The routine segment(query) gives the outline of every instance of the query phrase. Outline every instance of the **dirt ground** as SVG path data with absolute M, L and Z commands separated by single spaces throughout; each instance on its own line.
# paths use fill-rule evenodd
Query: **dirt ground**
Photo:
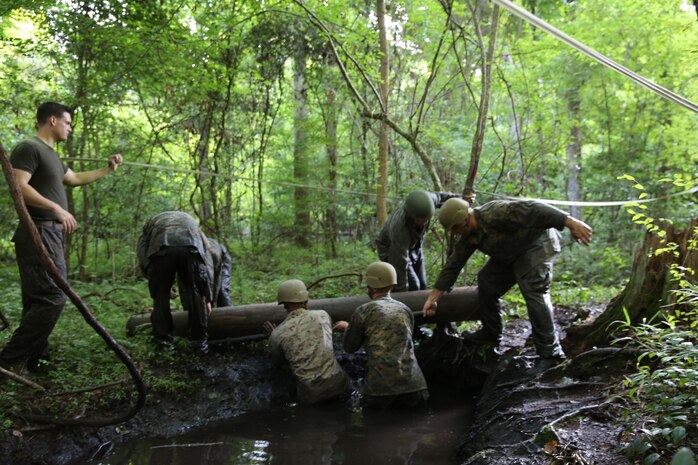
M 488 349 L 470 347 L 453 337 L 436 337 L 420 343 L 419 356 L 429 382 L 457 383 L 465 393 L 478 392 L 474 423 L 456 453 L 462 465 L 617 465 L 627 463 L 621 449 L 629 440 L 624 429 L 616 420 L 622 416 L 618 406 L 607 401 L 624 373 L 633 365 L 633 359 L 616 350 L 603 349 L 596 353 L 584 354 L 557 365 L 538 360 L 529 342 L 529 326 L 527 320 L 511 320 L 507 322 L 504 342 L 498 354 Z M 183 360 L 176 368 L 194 380 L 207 380 L 195 394 L 184 401 L 173 396 L 148 397 L 145 407 L 135 418 L 124 424 L 101 428 L 43 427 L 32 424 L 0 436 L 0 450 L 3 464 L 41 465 L 65 465 L 79 458 L 99 458 L 109 453 L 116 445 L 142 437 L 169 437 L 235 416 L 246 410 L 267 409 L 272 405 L 289 401 L 289 378 L 272 369 L 265 351 L 264 341 L 214 346 L 212 352 L 204 360 Z M 597 313 L 600 309 L 580 311 L 562 308 L 555 310 L 559 326 L 563 331 L 576 321 Z M 353 359 L 338 349 L 338 356 L 353 378 L 361 377 L 362 357 Z

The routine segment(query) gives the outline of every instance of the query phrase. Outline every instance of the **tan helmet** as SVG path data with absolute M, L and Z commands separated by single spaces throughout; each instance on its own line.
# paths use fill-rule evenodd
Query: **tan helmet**
M 438 214 L 438 219 L 440 223 L 446 230 L 450 230 L 453 227 L 465 223 L 470 214 L 470 210 L 469 203 L 461 198 L 454 197 L 449 199 L 442 205 Z
M 405 201 L 405 210 L 408 216 L 416 220 L 425 221 L 429 220 L 433 216 L 435 209 L 434 202 L 428 192 L 423 190 L 416 190 L 409 193 Z
M 369 287 L 376 289 L 380 289 L 396 285 L 397 283 L 397 275 L 395 269 L 390 263 L 378 261 L 373 263 L 368 266 L 365 274 L 366 276 L 366 282 Z
M 304 283 L 301 280 L 295 279 L 282 282 L 279 286 L 277 293 L 277 300 L 279 304 L 286 303 L 300 303 L 308 301 L 308 292 Z

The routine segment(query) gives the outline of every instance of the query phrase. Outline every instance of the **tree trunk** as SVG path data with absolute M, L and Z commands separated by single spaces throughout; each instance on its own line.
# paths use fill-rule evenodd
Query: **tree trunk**
M 579 176 L 581 169 L 581 160 L 582 134 L 580 124 L 581 119 L 580 110 L 579 89 L 575 87 L 567 93 L 567 102 L 568 116 L 571 123 L 570 132 L 570 140 L 567 146 L 568 172 L 567 185 L 567 197 L 569 201 L 580 201 L 580 183 Z M 582 209 L 578 206 L 570 206 L 570 214 L 575 218 L 582 220 Z
M 385 19 L 386 13 L 384 0 L 377 0 L 377 15 L 379 30 L 379 42 L 381 55 L 380 68 L 381 83 L 380 84 L 381 112 L 384 118 L 381 119 L 379 135 L 379 170 L 377 191 L 376 208 L 378 223 L 382 227 L 388 218 L 386 201 L 388 178 L 387 171 L 389 142 L 388 139 L 388 132 L 389 128 L 385 119 L 388 115 L 389 107 L 389 54 Z
M 297 185 L 294 190 L 295 224 L 296 233 L 295 238 L 296 243 L 302 247 L 307 247 L 311 244 L 310 237 L 311 226 L 308 193 L 307 185 L 309 168 L 307 127 L 308 123 L 306 70 L 306 55 L 304 50 L 298 50 L 294 58 L 294 99 L 295 103 L 294 120 L 294 178 Z
M 473 197 L 474 193 L 474 186 L 482 150 L 491 94 L 492 71 L 500 11 L 499 6 L 495 5 L 493 7 L 490 27 L 489 44 L 485 54 L 484 47 L 477 18 L 475 20 L 475 26 L 480 43 L 483 50 L 482 59 L 483 63 L 482 82 L 482 87 L 476 129 L 471 149 L 471 155 L 468 174 L 463 192 L 463 197 L 469 199 Z
M 328 194 L 325 210 L 326 222 L 325 228 L 326 234 L 326 240 L 329 247 L 329 255 L 334 259 L 337 255 L 337 221 L 335 193 L 337 186 L 337 110 L 335 106 L 336 100 L 336 93 L 333 85 L 329 85 L 325 92 L 326 100 L 325 123 L 325 142 L 328 161 L 328 180 L 330 191 Z
M 698 271 L 698 249 L 695 244 L 698 239 L 698 218 L 692 220 L 690 227 L 677 232 L 671 224 L 666 230 L 666 237 L 662 238 L 656 234 L 648 232 L 645 236 L 642 246 L 636 252 L 629 281 L 624 290 L 610 301 L 605 311 L 591 323 L 572 327 L 568 331 L 562 346 L 569 355 L 574 355 L 585 351 L 595 346 L 607 345 L 613 338 L 613 322 L 629 320 L 632 325 L 647 321 L 652 321 L 674 311 L 676 300 L 672 291 L 678 288 L 679 284 L 670 271 L 675 267 L 688 268 Z M 674 243 L 677 247 L 671 251 L 656 252 L 661 249 L 665 249 Z M 696 276 L 687 275 L 686 278 L 696 282 Z

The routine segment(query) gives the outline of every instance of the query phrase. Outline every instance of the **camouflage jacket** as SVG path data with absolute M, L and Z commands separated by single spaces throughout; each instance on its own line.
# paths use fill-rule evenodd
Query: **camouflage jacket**
M 179 211 L 165 211 L 154 216 L 145 224 L 137 245 L 137 254 L 141 270 L 147 277 L 147 269 L 150 263 L 150 257 L 164 247 L 181 246 L 194 247 L 205 263 L 208 273 L 208 293 L 205 297 L 211 301 L 214 306 L 230 306 L 229 290 L 230 284 L 231 260 L 226 248 L 214 240 L 207 237 L 200 229 L 197 221 L 189 214 Z M 179 291 L 186 292 L 181 286 Z M 183 302 L 188 300 L 182 298 Z
M 402 303 L 387 296 L 366 303 L 358 307 L 353 313 L 348 327 L 345 332 L 343 344 L 345 351 L 352 353 L 363 347 L 368 355 L 367 372 L 364 383 L 364 394 L 374 396 L 394 395 L 415 392 L 427 389 L 426 382 L 416 359 L 412 337 L 414 317 L 409 308 Z
M 397 285 L 392 288 L 394 292 L 408 291 L 409 273 L 416 272 L 407 264 L 414 263 L 422 257 L 422 244 L 426 233 L 429 229 L 430 223 L 423 227 L 419 227 L 407 216 L 403 202 L 391 213 L 376 239 L 377 254 L 380 260 L 392 264 L 397 274 Z M 444 192 L 429 193 L 436 208 L 438 208 L 448 199 L 457 196 L 455 194 Z M 426 283 L 426 275 L 421 279 Z M 413 281 L 419 282 L 420 280 L 414 277 Z
M 535 247 L 541 247 L 543 257 L 560 251 L 560 234 L 556 230 L 562 230 L 568 214 L 554 207 L 540 202 L 528 200 L 499 200 L 486 203 L 472 210 L 477 220 L 477 231 L 467 236 L 462 236 L 456 243 L 452 252 L 440 273 L 434 287 L 441 290 L 451 290 L 459 274 L 472 254 L 478 250 L 505 264 L 521 267 L 525 267 L 532 264 L 516 263 L 518 258 L 525 252 Z M 532 260 L 537 258 L 533 255 Z
M 316 310 L 298 309 L 289 313 L 285 320 L 273 330 L 268 342 L 270 354 L 274 363 L 279 363 L 286 359 L 297 382 L 297 396 L 299 403 L 310 404 L 342 394 L 348 386 L 348 378 L 335 358 L 332 336 L 331 320 L 328 314 L 323 310 Z

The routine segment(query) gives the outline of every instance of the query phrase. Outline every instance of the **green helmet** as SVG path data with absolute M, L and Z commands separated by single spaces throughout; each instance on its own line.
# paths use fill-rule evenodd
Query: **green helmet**
M 393 266 L 386 262 L 379 262 L 381 261 L 370 264 L 367 268 L 366 273 L 366 282 L 369 287 L 376 289 L 380 289 L 396 285 L 397 283 L 397 275 Z
M 301 280 L 295 279 L 282 282 L 279 286 L 277 293 L 277 300 L 279 304 L 286 303 L 300 303 L 308 301 L 308 292 L 304 283 Z
M 423 190 L 416 190 L 409 193 L 405 201 L 405 210 L 408 216 L 417 220 L 429 220 L 434 213 L 435 209 L 434 203 L 429 193 Z
M 438 214 L 438 220 L 446 230 L 450 230 L 453 227 L 464 223 L 470 214 L 470 210 L 469 203 L 461 198 L 455 197 L 449 199 L 442 205 Z

